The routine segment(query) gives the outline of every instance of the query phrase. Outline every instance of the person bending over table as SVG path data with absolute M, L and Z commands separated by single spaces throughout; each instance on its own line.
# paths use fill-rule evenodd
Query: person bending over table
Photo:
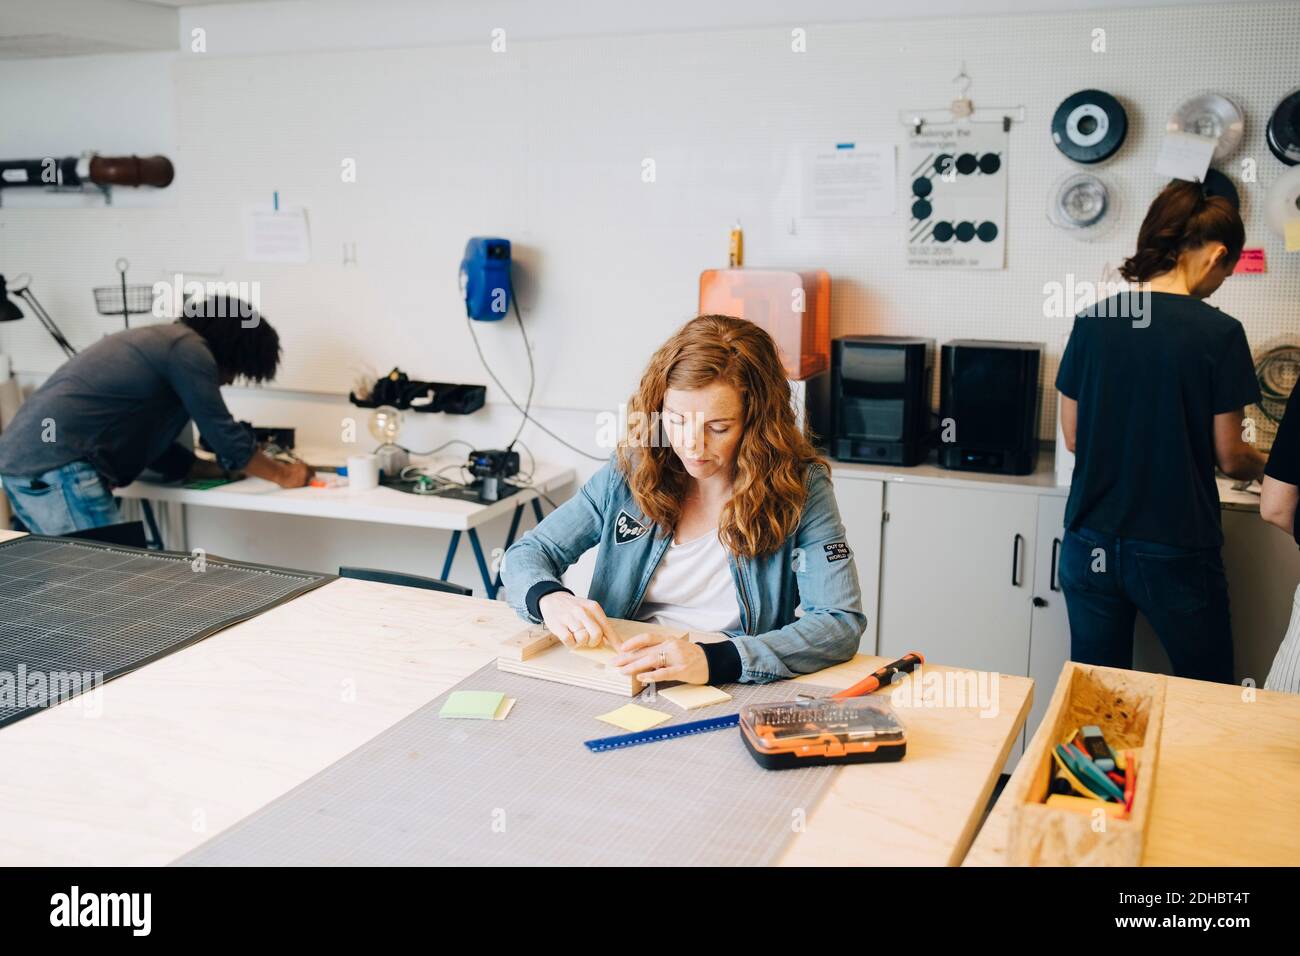
M 1139 230 L 1137 249 L 1120 270 L 1133 287 L 1077 316 L 1056 378 L 1065 443 L 1076 454 L 1059 565 L 1071 632 L 1071 658 L 1079 662 L 1131 669 L 1136 611 L 1141 610 L 1160 639 L 1178 676 L 1220 682 L 1233 681 L 1233 654 L 1226 579 L 1220 552 L 1223 540 L 1215 466 L 1234 479 L 1261 478 L 1265 459 L 1245 440 L 1244 408 L 1261 398 L 1242 323 L 1204 302 L 1233 271 L 1246 239 L 1238 211 L 1226 198 L 1206 196 L 1199 184 L 1175 180 L 1154 199 Z
M 690 683 L 765 682 L 814 671 L 851 659 L 866 625 L 856 568 L 838 512 L 828 466 L 796 423 L 789 384 L 770 335 L 751 322 L 712 314 L 689 321 L 655 352 L 627 409 L 628 429 L 611 459 L 580 490 L 507 551 L 501 572 L 509 601 L 522 618 L 545 626 L 569 646 L 619 645 L 606 615 L 726 636 L 726 640 L 701 643 L 673 636 L 638 634 L 622 644 L 614 665 L 643 681 L 680 681 Z M 600 546 L 588 598 L 578 598 L 560 583 L 561 574 L 592 546 Z
M 258 449 L 253 434 L 231 417 L 219 389 L 239 379 L 260 383 L 274 378 L 281 355 L 278 334 L 266 320 L 240 299 L 209 298 L 175 323 L 148 325 L 111 334 L 67 361 L 25 402 L 0 438 L 0 477 L 16 518 L 33 534 L 56 535 L 113 524 L 120 519 L 111 488 L 128 485 L 149 467 L 172 479 L 217 477 L 240 471 L 290 487 L 304 487 L 312 477 L 307 465 L 279 463 Z M 192 418 L 216 455 L 220 466 L 200 460 L 175 441 Z

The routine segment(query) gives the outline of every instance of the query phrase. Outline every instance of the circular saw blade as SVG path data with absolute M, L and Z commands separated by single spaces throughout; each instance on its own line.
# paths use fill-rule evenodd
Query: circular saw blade
M 1271 116 L 1266 128 L 1266 142 L 1271 152 L 1283 163 L 1294 166 L 1300 163 L 1300 88 L 1288 94 L 1277 106 Z
M 1115 221 L 1119 197 L 1114 188 L 1100 176 L 1087 172 L 1076 172 L 1065 175 L 1055 183 L 1049 196 L 1048 217 L 1053 224 L 1077 238 L 1087 240 L 1096 238 Z
M 1083 164 L 1092 164 L 1104 161 L 1117 152 L 1125 140 L 1127 132 L 1127 115 L 1123 107 L 1115 97 L 1103 91 L 1089 89 L 1075 92 L 1060 103 L 1052 119 L 1051 133 L 1054 144 L 1066 157 Z
M 1213 161 L 1219 161 L 1231 155 L 1240 145 L 1244 132 L 1244 114 L 1234 102 L 1222 94 L 1206 91 L 1189 98 L 1178 106 L 1167 122 L 1167 130 L 1171 132 L 1182 132 L 1218 140 L 1213 156 Z
M 1284 237 L 1287 222 L 1294 219 L 1300 219 L 1300 166 L 1293 166 L 1285 171 L 1270 188 L 1265 199 L 1265 215 L 1271 229 L 1278 235 Z

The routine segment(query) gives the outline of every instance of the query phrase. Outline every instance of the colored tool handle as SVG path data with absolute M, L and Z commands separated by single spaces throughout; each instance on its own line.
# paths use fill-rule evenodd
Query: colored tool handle
M 901 658 L 879 669 L 858 683 L 833 695 L 832 699 L 840 700 L 869 694 L 890 682 L 895 674 L 911 672 L 915 667 L 924 663 L 924 656 L 919 652 L 910 652 Z

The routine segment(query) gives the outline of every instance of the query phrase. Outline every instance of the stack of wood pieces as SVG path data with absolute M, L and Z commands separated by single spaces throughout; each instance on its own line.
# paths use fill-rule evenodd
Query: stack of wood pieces
M 635 698 L 645 686 L 636 678 L 621 673 L 609 663 L 619 650 L 606 644 L 595 648 L 567 648 L 543 626 L 536 626 L 522 631 L 502 643 L 497 668 L 504 671 Z M 684 638 L 683 632 L 646 623 L 617 620 L 610 620 L 621 642 L 639 633 L 660 633 Z

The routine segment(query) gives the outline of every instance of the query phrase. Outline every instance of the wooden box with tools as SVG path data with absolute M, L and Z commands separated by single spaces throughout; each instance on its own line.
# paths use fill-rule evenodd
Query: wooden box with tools
M 1106 866 L 1139 866 L 1153 799 L 1166 694 L 1166 678 L 1162 675 L 1066 662 L 1044 718 L 1022 758 L 1022 772 L 1015 773 L 1004 797 L 1012 806 L 1007 860 L 1014 865 Z M 1058 743 L 1086 725 L 1099 727 L 1116 756 L 1131 750 L 1137 760 L 1132 799 L 1127 813 L 1117 814 L 1115 805 L 1097 800 L 1093 813 L 1048 806 Z

